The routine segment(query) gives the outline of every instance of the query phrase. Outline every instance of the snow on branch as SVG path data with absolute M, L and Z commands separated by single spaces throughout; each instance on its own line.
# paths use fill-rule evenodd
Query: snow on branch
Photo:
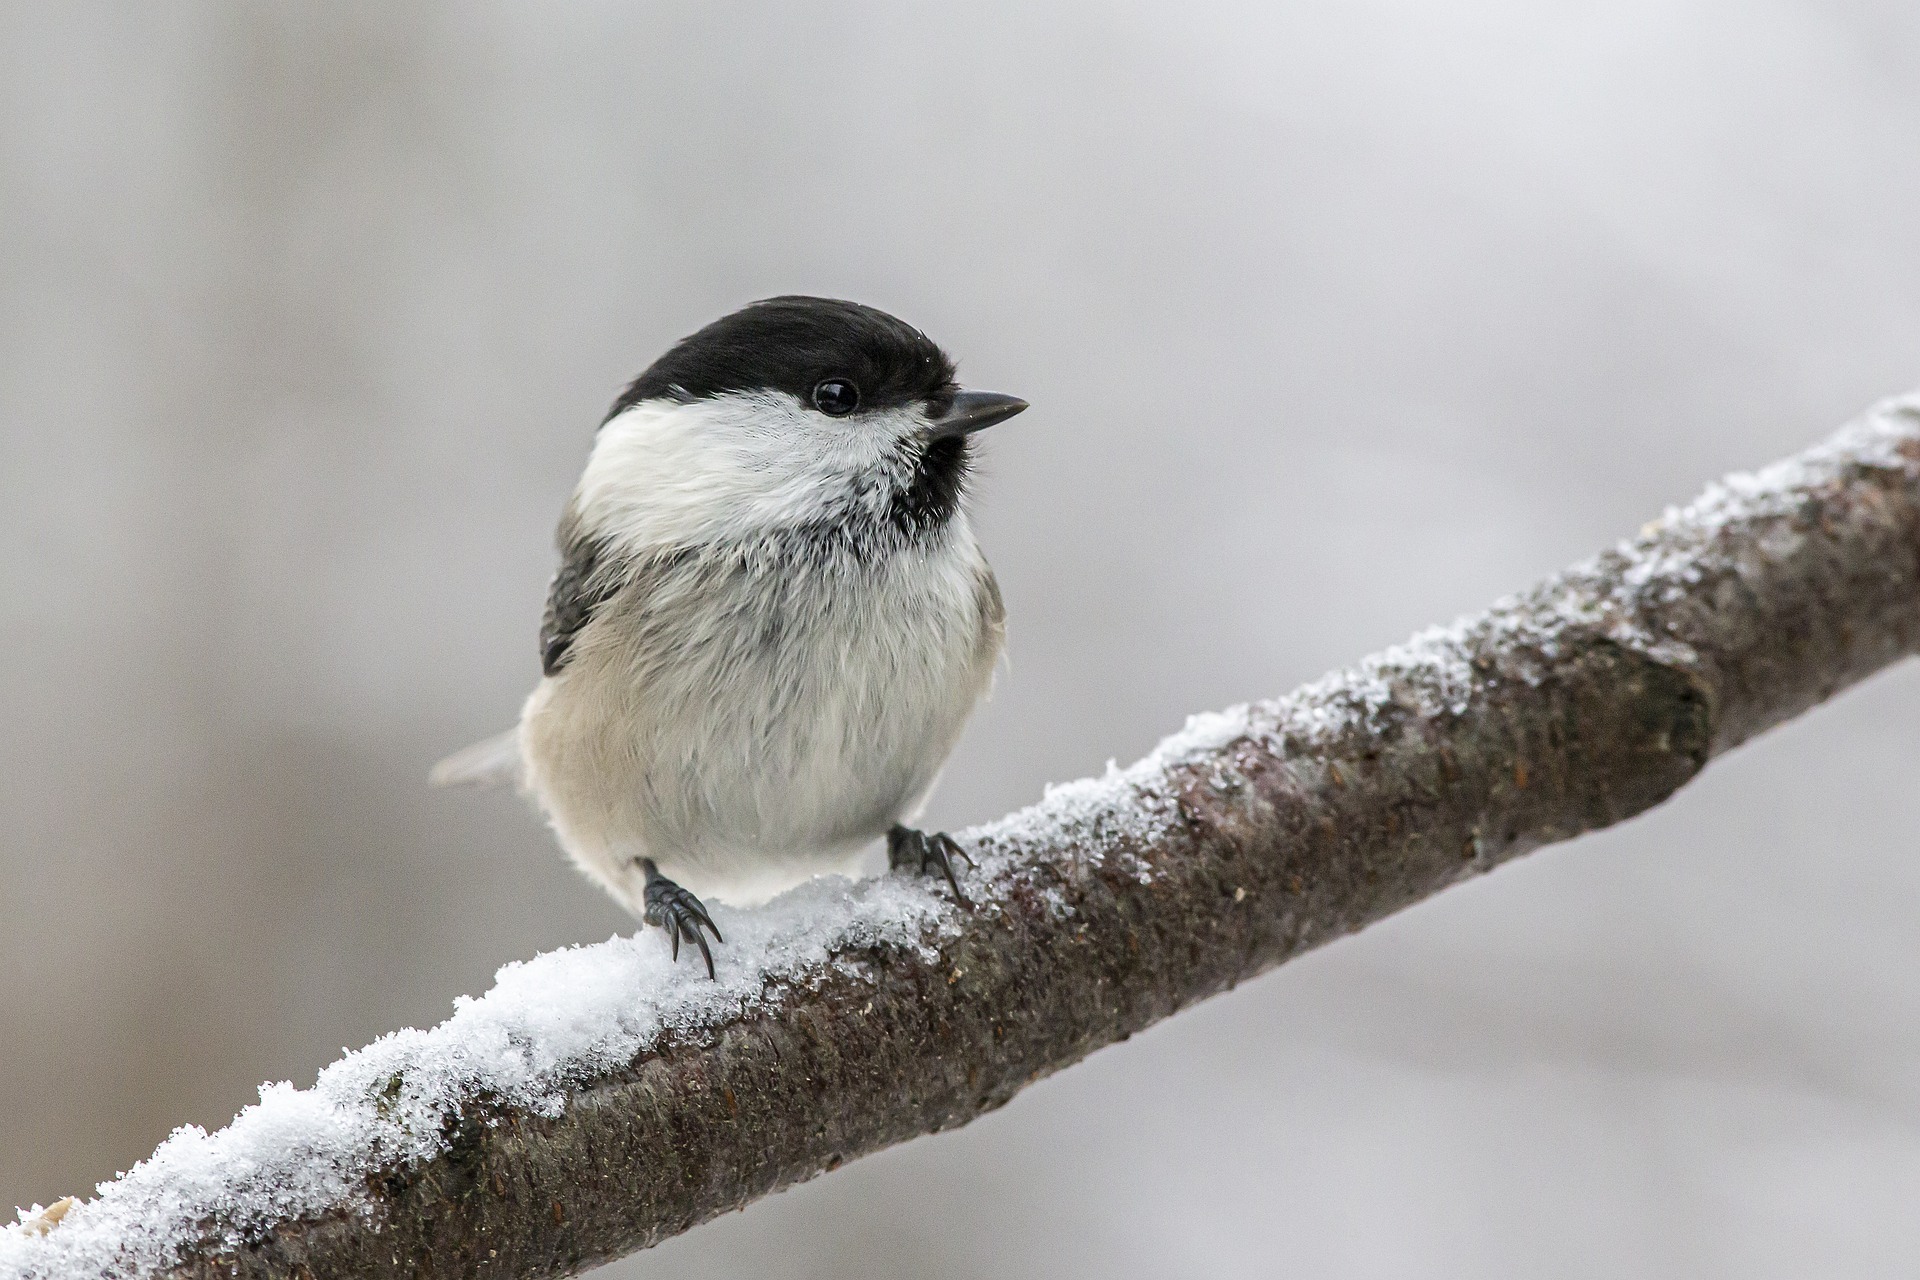
M 1733 476 L 1613 549 L 1493 608 L 1277 699 L 1198 717 L 1135 766 L 1050 790 L 1038 805 L 960 836 L 979 862 L 963 879 L 972 912 L 913 879 L 820 880 L 755 911 L 714 911 L 727 940 L 715 980 L 670 960 L 658 931 L 543 955 L 500 970 L 495 987 L 431 1030 L 401 1030 L 323 1069 L 311 1090 L 278 1083 L 218 1133 L 185 1127 L 90 1200 L 27 1212 L 0 1236 L 0 1280 L 100 1277 L 555 1276 L 610 1260 L 888 1144 L 965 1123 L 1038 1079 L 1195 1002 L 1527 850 L 1619 821 L 1661 802 L 1715 756 L 1920 647 L 1920 395 L 1884 403 L 1826 443 L 1756 474 Z

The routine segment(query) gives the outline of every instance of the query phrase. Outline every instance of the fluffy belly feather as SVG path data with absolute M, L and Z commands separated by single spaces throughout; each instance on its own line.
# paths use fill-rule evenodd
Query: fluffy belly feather
M 643 877 L 634 862 L 644 855 L 694 893 L 736 903 L 760 900 L 818 873 L 848 869 L 866 845 L 919 806 L 990 677 L 1001 643 L 1001 609 L 990 571 L 969 542 L 901 554 L 880 565 L 820 564 L 764 555 L 702 556 L 647 569 L 601 609 L 580 635 L 567 668 L 538 685 L 523 711 L 520 735 L 529 784 L 575 863 L 638 914 Z

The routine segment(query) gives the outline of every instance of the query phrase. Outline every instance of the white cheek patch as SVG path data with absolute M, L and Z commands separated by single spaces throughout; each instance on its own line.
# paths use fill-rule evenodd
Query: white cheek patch
M 926 427 L 920 415 L 902 409 L 830 419 L 782 393 L 749 391 L 686 403 L 658 400 L 638 404 L 602 426 L 574 498 L 584 532 L 627 550 L 704 544 L 798 526 L 863 503 L 883 512 L 907 465 L 900 445 Z

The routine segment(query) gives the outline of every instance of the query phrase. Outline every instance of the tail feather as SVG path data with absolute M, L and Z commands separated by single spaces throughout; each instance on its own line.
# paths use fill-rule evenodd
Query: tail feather
M 447 757 L 434 766 L 429 775 L 430 784 L 439 787 L 500 787 L 517 785 L 522 775 L 517 730 L 509 730 L 483 740 Z

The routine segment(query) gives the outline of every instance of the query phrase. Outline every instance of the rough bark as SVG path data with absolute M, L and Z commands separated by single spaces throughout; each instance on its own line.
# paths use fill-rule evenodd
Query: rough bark
M 572 1083 L 556 1116 L 477 1092 L 446 1113 L 439 1143 L 425 1155 L 374 1159 L 355 1194 L 323 1212 L 236 1222 L 213 1194 L 167 1268 L 176 1277 L 563 1275 L 631 1252 L 880 1147 L 968 1122 L 1038 1079 L 1189 1005 L 1530 849 L 1620 821 L 1663 801 L 1714 757 L 1920 647 L 1920 398 L 1887 403 L 1828 443 L 1755 476 L 1733 478 L 1614 549 L 1470 619 L 1277 700 L 1201 719 L 1134 769 L 1056 791 L 1033 809 L 961 836 L 981 865 L 962 881 L 976 909 L 942 914 L 914 945 L 852 941 L 732 1015 L 662 1033 L 628 1061 Z M 82 1204 L 32 1245 L 0 1252 L 0 1275 L 44 1276 L 153 1269 L 94 1249 L 54 1247 L 91 1206 Z

